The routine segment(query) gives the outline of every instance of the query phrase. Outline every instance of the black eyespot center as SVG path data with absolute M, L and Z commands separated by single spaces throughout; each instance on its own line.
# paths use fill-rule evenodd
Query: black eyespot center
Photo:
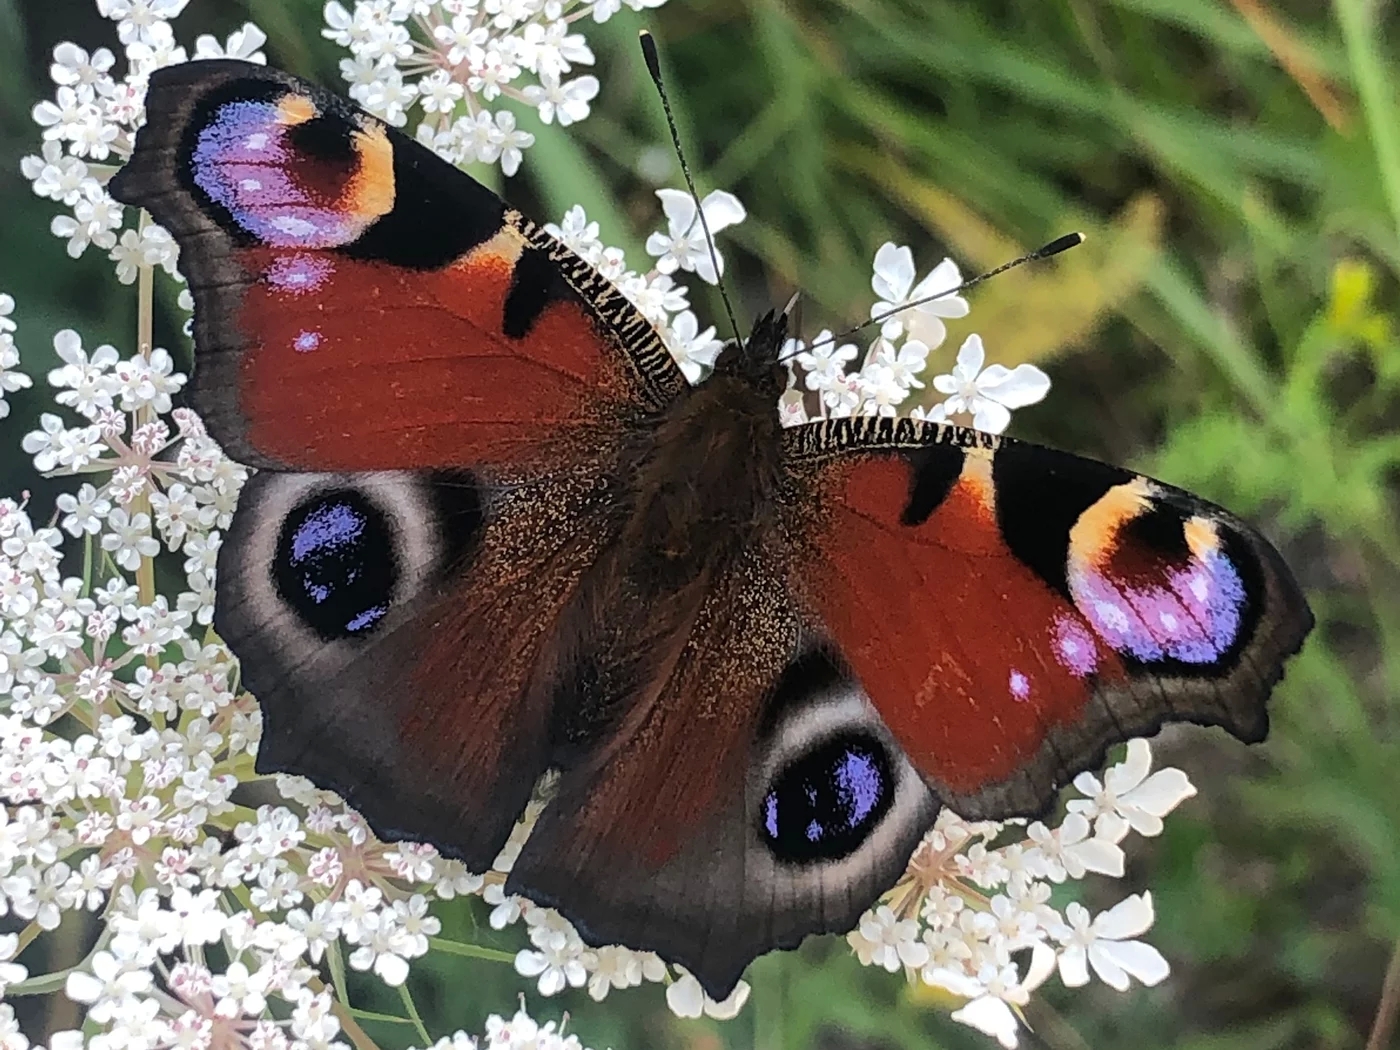
M 894 779 L 891 762 L 885 746 L 870 733 L 855 731 L 828 737 L 785 765 L 773 776 L 758 813 L 758 834 L 778 860 L 793 863 L 839 860 L 854 853 L 877 827 L 894 802 Z
M 399 580 L 399 566 L 393 531 L 387 514 L 362 492 L 345 488 L 318 491 L 301 501 L 283 520 L 274 557 L 273 578 L 278 594 L 303 624 L 327 641 L 366 636 L 378 626 L 392 606 Z

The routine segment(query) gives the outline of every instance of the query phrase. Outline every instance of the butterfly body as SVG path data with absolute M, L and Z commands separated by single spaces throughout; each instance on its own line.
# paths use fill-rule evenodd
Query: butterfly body
M 892 418 L 826 419 L 784 429 L 777 416 L 785 317 L 769 315 L 719 356 L 713 376 L 691 387 L 649 322 L 586 261 L 420 145 L 328 93 L 288 75 L 238 62 L 209 60 L 152 74 L 146 125 L 112 192 L 149 210 L 177 239 L 196 304 L 193 398 L 211 432 L 233 456 L 255 467 L 220 555 L 215 618 L 265 716 L 257 769 L 296 772 L 342 794 L 383 837 L 424 839 L 478 871 L 491 865 L 544 773 L 558 772 L 553 793 L 512 869 L 505 889 L 560 908 L 587 940 L 660 951 L 722 998 L 754 956 L 816 932 L 846 930 L 897 878 L 942 804 L 972 819 L 1037 814 L 1114 743 L 1177 719 L 1221 726 L 1246 741 L 1264 737 L 1266 696 L 1313 623 L 1292 575 L 1265 538 L 1226 511 L 1186 492 L 1115 467 L 955 426 Z

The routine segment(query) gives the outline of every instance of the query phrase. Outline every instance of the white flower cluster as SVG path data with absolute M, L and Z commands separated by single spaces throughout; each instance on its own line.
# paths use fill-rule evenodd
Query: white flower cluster
M 15 304 L 14 299 L 7 294 L 0 293 L 0 419 L 7 417 L 12 407 L 4 399 L 5 394 L 32 387 L 30 376 L 14 370 L 19 363 L 19 356 L 13 337 L 16 326 L 11 317 Z
M 233 57 L 262 63 L 265 34 L 250 22 L 221 43 L 209 34 L 197 38 L 193 56 L 176 43 L 170 21 L 182 11 L 189 0 L 97 0 L 100 13 L 116 22 L 126 68 L 120 77 L 114 71 L 118 58 L 105 46 L 90 52 L 68 41 L 55 47 L 50 72 L 56 87 L 55 98 L 38 103 L 32 117 L 44 129 L 42 153 L 24 158 L 20 167 L 38 195 L 63 203 L 70 211 L 52 219 L 52 233 L 67 240 L 67 251 L 76 259 L 92 245 L 109 253 L 124 284 L 134 281 L 141 266 L 158 266 L 174 274 L 179 251 L 167 231 L 148 223 L 123 231 L 124 208 L 105 191 L 106 180 L 130 154 L 135 131 L 144 121 L 144 98 L 148 76 L 156 69 L 194 59 Z
M 234 789 L 250 779 L 262 724 L 255 700 L 238 688 L 236 660 L 204 627 L 211 619 L 218 549 L 247 471 L 222 455 L 193 414 L 170 402 L 184 383 L 164 350 L 148 347 L 125 359 L 110 345 L 87 352 L 75 332 L 64 330 L 53 341 L 64 364 L 48 374 L 57 404 L 83 419 L 77 426 L 50 412 L 22 442 L 41 471 L 88 479 L 58 498 L 48 524 L 35 524 L 24 504 L 0 499 L 0 912 L 28 923 L 20 934 L 0 939 L 0 996 L 61 989 L 88 1010 L 89 1045 L 99 1050 L 209 1050 L 218 1043 L 256 1050 L 330 1050 L 353 1022 L 345 1002 L 344 964 L 397 988 L 434 942 L 443 951 L 491 952 L 442 940 L 429 901 L 479 893 L 494 905 L 492 927 L 524 921 L 533 948 L 494 955 L 537 981 L 543 995 L 584 984 L 600 1000 L 612 989 L 664 979 L 677 1009 L 690 1009 L 688 977 L 670 973 L 658 958 L 617 949 L 588 950 L 557 914 L 503 895 L 500 887 L 530 827 L 523 821 L 491 872 L 477 876 L 423 844 L 381 844 L 338 798 L 294 777 L 275 778 L 283 803 L 246 809 L 233 802 Z M 60 983 L 8 961 L 72 912 L 102 913 L 102 934 Z M 519 1017 L 487 1035 L 489 1046 L 578 1046 L 546 1026 L 524 1044 L 509 1041 L 533 1023 Z M 183 576 L 159 593 L 154 562 L 165 550 L 183 560 Z M 65 545 L 81 559 L 81 575 L 64 574 Z M 23 1035 L 4 1036 L 5 1050 L 24 1050 Z M 14 1021 L 8 1006 L 0 1007 L 0 1029 Z
M 949 396 L 941 403 L 902 410 L 915 391 L 926 386 L 920 378 L 932 352 L 940 347 L 948 335 L 944 319 L 965 317 L 969 310 L 966 300 L 955 293 L 963 279 L 955 262 L 947 258 L 918 283 L 911 249 L 886 242 L 876 253 L 872 288 L 878 298 L 870 310 L 877 334 L 864 353 L 824 329 L 808 344 L 793 338 L 783 352 L 795 359 L 790 389 L 780 404 L 784 422 L 792 426 L 812 419 L 858 415 L 905 416 L 937 422 L 962 422 L 991 433 L 1003 433 L 1010 420 L 1010 410 L 1039 402 L 1049 390 L 1049 378 L 1036 366 L 1024 363 L 1012 371 L 998 364 L 983 369 L 985 350 L 980 336 L 971 334 L 963 342 L 951 373 L 936 375 L 931 383 L 936 391 Z M 847 368 L 860 355 L 862 364 L 852 373 Z
M 859 354 L 857 344 L 841 342 L 825 329 L 809 343 L 790 338 L 781 352 L 790 372 L 789 387 L 779 401 L 780 419 L 789 427 L 815 419 L 859 415 L 903 416 L 937 422 L 961 422 L 991 433 L 1003 433 L 1010 420 L 1011 410 L 1041 401 L 1049 391 L 1050 379 L 1035 365 L 983 367 L 985 351 L 980 335 L 967 336 L 949 373 L 934 376 L 932 388 L 948 397 L 940 403 L 903 409 L 915 391 L 926 386 L 921 379 L 931 353 L 942 345 L 948 333 L 943 319 L 967 316 L 968 302 L 952 292 L 963 281 L 955 263 L 946 259 L 918 284 L 911 249 L 886 242 L 876 254 L 872 286 L 879 299 L 871 309 L 872 322 L 880 322 L 857 371 L 846 370 Z M 668 229 L 651 233 L 645 250 L 657 260 L 646 275 L 628 269 L 622 250 L 601 244 L 598 223 L 588 221 L 582 207 L 571 207 L 561 224 L 545 226 L 615 283 L 661 332 L 685 376 L 694 384 L 707 376 L 724 345 L 712 325 L 702 330 L 688 303 L 688 290 L 672 277 L 679 271 L 691 272 L 712 285 L 723 272 L 723 255 L 704 238 L 744 221 L 747 212 L 734 195 L 718 189 L 705 196 L 699 209 L 688 192 L 675 189 L 658 190 Z
M 170 22 L 187 0 L 98 0 L 99 11 L 116 22 L 127 71 L 117 80 L 113 53 L 61 44 L 54 51 L 55 99 L 35 107 L 44 150 L 22 162 L 36 192 L 71 209 L 52 224 L 75 257 L 92 244 L 110 253 L 118 280 L 138 287 L 136 348 L 87 347 L 72 329 L 52 337 L 61 365 L 47 374 L 55 405 L 21 441 L 39 471 L 75 479 L 41 515 L 23 501 L 0 499 L 0 913 L 25 925 L 0 939 L 0 1049 L 28 1050 L 7 998 L 60 992 L 87 1009 L 84 1031 L 55 1033 L 49 1050 L 349 1050 L 377 1050 L 349 1006 L 346 967 L 401 990 L 422 1044 L 431 1044 L 406 987 L 412 961 L 432 950 L 510 965 L 545 997 L 582 986 L 598 1001 L 614 990 L 663 983 L 669 1008 L 682 1017 L 734 1017 L 750 993 L 743 981 L 723 1004 L 708 1000 L 695 977 L 649 953 L 586 946 L 561 915 L 504 893 L 503 885 L 540 808 L 532 803 L 490 872 L 473 873 L 424 844 L 379 842 L 339 798 L 293 776 L 272 779 L 281 802 L 246 808 L 233 792 L 251 780 L 262 720 L 231 653 L 210 630 L 218 552 L 246 475 L 175 402 L 185 382 L 167 352 L 149 342 L 155 274 L 179 278 L 175 242 L 145 214 L 126 215 L 103 188 L 142 120 L 146 76 L 160 65 L 227 54 L 258 60 L 265 35 L 249 24 L 223 43 L 201 36 L 192 55 L 175 44 Z M 1078 904 L 1056 913 L 1046 902 L 1050 883 L 1094 872 L 1121 874 L 1123 836 L 1160 831 L 1160 817 L 1192 790 L 1175 770 L 1147 777 L 1147 745 L 1135 741 L 1125 765 L 1075 782 L 1085 794 L 1056 831 L 1031 824 L 1026 842 L 1004 843 L 1008 829 L 943 817 L 914 857 L 907 876 L 850 937 L 861 960 L 938 984 L 969 999 L 956 1015 L 1006 1040 L 1014 1037 L 1013 1013 L 1052 961 L 1067 984 L 1160 980 L 1166 963 L 1134 938 L 1152 922 L 1150 897 L 1135 897 L 1092 919 Z M 356 96 L 391 116 L 386 87 L 398 80 L 400 109 L 416 98 L 428 115 L 432 145 L 454 161 L 496 159 L 512 171 L 526 143 L 498 113 L 470 153 L 452 138 L 455 109 L 515 91 L 530 102 L 532 86 L 512 86 L 523 69 L 535 75 L 542 119 L 578 120 L 588 100 L 545 97 L 593 78 L 560 79 L 592 54 L 567 27 L 587 12 L 600 22 L 620 8 L 617 0 L 568 5 L 549 0 L 363 0 L 351 11 L 327 5 L 328 32 L 376 70 Z M 552 231 L 593 262 L 659 327 L 689 380 L 700 381 L 723 347 L 713 327 L 701 329 L 678 273 L 715 281 L 724 263 L 702 236 L 745 220 L 743 205 L 721 190 L 696 203 L 680 190 L 658 190 L 668 228 L 649 237 L 650 271 L 633 272 L 577 207 Z M 853 412 L 894 413 L 966 304 L 950 294 L 885 321 L 859 372 L 846 376 L 855 348 L 794 344 L 794 387 L 780 407 L 786 421 Z M 981 369 L 980 344 L 968 341 L 952 374 L 932 380 L 950 398 L 926 417 L 964 413 L 993 428 L 1010 408 L 1042 397 L 1048 383 L 1038 371 Z M 579 1039 L 522 1011 L 509 1020 L 493 1016 L 480 1043 L 460 1031 L 432 1049 L 579 1050 Z M 911 252 L 887 244 L 876 258 L 876 315 L 958 284 L 950 261 L 916 286 Z M 467 895 L 483 897 L 492 929 L 520 928 L 523 946 L 514 952 L 444 939 L 432 902 Z M 80 911 L 101 916 L 98 938 L 56 972 L 31 976 L 18 956 Z M 31 385 L 18 368 L 11 298 L 0 294 L 0 396 Z
M 1136 939 L 1153 924 L 1151 894 L 1132 895 L 1093 918 L 1081 904 L 1070 903 L 1063 914 L 1049 903 L 1053 886 L 1091 874 L 1122 877 L 1125 857 L 1121 844 L 1130 832 L 1152 837 L 1162 832 L 1162 817 L 1196 792 L 1183 772 L 1170 767 L 1151 774 L 1151 751 L 1145 739 L 1130 741 L 1124 761 L 1109 768 L 1102 779 L 1085 772 L 1073 784 L 1084 797 L 1069 801 L 1061 826 L 1051 829 L 1041 822 L 965 822 L 945 809 L 916 852 L 904 877 L 846 938 L 862 963 L 900 972 L 968 1000 L 952 1017 L 996 1037 L 1006 1047 L 1017 1046 L 1018 1010 L 1057 966 L 1064 985 L 1077 988 L 1090 980 L 1089 970 L 1114 989 L 1127 990 L 1131 978 L 1152 986 L 1169 975 L 1168 963 L 1153 947 Z
M 565 126 L 586 118 L 600 85 L 593 75 L 575 75 L 579 66 L 591 66 L 595 58 L 583 35 L 573 31 L 573 23 L 587 16 L 604 23 L 625 4 L 634 10 L 659 7 L 665 0 L 360 0 L 351 12 L 337 0 L 326 3 L 324 36 L 352 52 L 340 65 L 352 98 L 391 124 L 404 127 L 414 115 L 418 139 L 455 163 L 499 163 L 505 175 L 513 175 L 535 136 L 517 128 L 514 112 L 499 103 L 502 98 L 536 109 L 541 122 Z

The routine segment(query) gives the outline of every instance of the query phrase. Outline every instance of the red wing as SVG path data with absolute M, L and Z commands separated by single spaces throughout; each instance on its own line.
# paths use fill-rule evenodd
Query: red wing
M 131 161 L 112 182 L 114 196 L 147 209 L 176 236 L 196 303 L 193 402 L 218 440 L 243 462 L 279 469 L 358 471 L 532 462 L 585 454 L 614 433 L 618 414 L 665 404 L 685 383 L 653 327 L 593 268 L 465 175 L 405 136 L 340 99 L 295 78 L 248 63 L 211 60 L 154 73 L 147 102 L 149 116 Z
M 1001 817 L 1040 811 L 1074 773 L 1099 764 L 1106 746 L 1175 719 L 1220 725 L 1244 740 L 1261 740 L 1268 726 L 1264 700 L 1313 622 L 1292 575 L 1265 539 L 1226 512 L 1176 488 L 1075 456 L 959 428 L 900 420 L 839 420 L 807 425 L 787 434 L 791 468 L 814 484 L 821 509 L 802 527 L 811 545 L 793 585 L 827 629 L 907 754 L 945 801 L 967 817 Z

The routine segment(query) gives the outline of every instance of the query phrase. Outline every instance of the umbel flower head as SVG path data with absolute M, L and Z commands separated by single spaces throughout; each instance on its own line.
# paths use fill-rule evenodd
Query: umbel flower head
M 145 343 L 94 346 L 66 327 L 50 336 L 61 364 L 46 376 L 54 403 L 31 422 L 21 444 L 39 471 L 68 479 L 52 508 L 0 496 L 0 912 L 20 929 L 0 937 L 0 1047 L 28 1048 L 9 999 L 59 993 L 83 1008 L 83 1030 L 51 1034 L 50 1050 L 375 1050 L 348 999 L 347 968 L 404 993 L 404 1046 L 578 1049 L 579 1037 L 512 1004 L 477 1036 L 428 1032 L 407 989 L 415 963 L 430 952 L 495 960 L 541 998 L 580 988 L 595 1000 L 656 984 L 677 1016 L 733 1018 L 751 994 L 742 981 L 725 1003 L 708 1000 L 695 977 L 653 955 L 617 946 L 590 948 L 558 913 L 504 893 L 503 884 L 540 809 L 532 803 L 489 871 L 471 872 L 426 844 L 379 842 L 343 800 L 298 778 L 253 773 L 262 720 L 233 656 L 211 630 L 218 553 L 248 471 L 226 457 L 179 398 L 186 381 L 167 350 Z M 1057 971 L 1065 985 L 1153 983 L 1166 976 L 1166 962 L 1140 938 L 1154 917 L 1149 895 L 1134 896 L 1100 914 L 1049 904 L 1052 884 L 1123 873 L 1123 843 L 1132 832 L 1151 836 L 1192 787 L 1175 769 L 1150 773 L 1150 750 L 1139 740 L 1101 779 L 1085 774 L 1061 825 L 968 823 L 945 811 L 911 858 L 906 875 L 846 938 L 859 961 L 960 995 L 954 1017 L 1014 1046 L 1019 1012 L 1040 980 Z M 533 139 L 497 101 L 506 96 L 563 125 L 585 119 L 597 88 L 583 27 L 616 14 L 620 1 L 520 3 L 449 0 L 331 0 L 323 33 L 349 51 L 342 64 L 352 97 L 456 163 L 487 162 L 513 174 Z M 160 66 L 227 55 L 260 62 L 265 35 L 255 25 L 181 46 L 173 23 L 187 0 L 98 0 L 98 10 L 115 23 L 116 49 L 61 43 L 53 51 L 54 97 L 35 106 L 36 149 L 21 165 L 36 194 L 56 205 L 52 229 L 73 256 L 105 251 L 117 282 L 135 286 L 142 332 L 149 332 L 154 279 L 180 281 L 178 247 L 168 232 L 110 198 L 105 182 L 131 149 L 149 74 Z M 967 302 L 952 293 L 883 323 L 863 345 L 819 336 L 788 344 L 792 382 L 776 409 L 788 425 L 823 416 L 910 414 L 1004 427 L 1012 409 L 1042 398 L 1049 382 L 1037 369 L 982 369 L 980 341 L 969 335 L 954 366 L 946 361 L 946 323 L 967 315 Z M 688 194 L 659 191 L 666 226 L 646 241 L 652 263 L 635 271 L 578 207 L 549 229 L 596 266 L 655 323 L 690 381 L 703 381 L 723 344 L 690 308 L 685 276 L 718 277 Z M 885 244 L 874 259 L 875 313 L 958 284 L 958 268 L 946 259 L 920 280 L 908 247 Z M 518 931 L 513 952 L 442 937 L 441 902 L 475 897 L 492 931 Z M 20 364 L 12 298 L 0 293 L 0 416 L 11 411 L 3 396 L 31 385 Z M 98 936 L 44 974 L 31 972 L 53 930 L 78 929 L 81 915 L 95 916 Z M 699 205 L 715 233 L 746 219 L 735 196 L 714 190 Z M 253 779 L 265 781 L 254 809 L 235 793 Z M 930 361 L 952 370 L 926 379 Z M 635 10 L 660 0 L 625 0 Z

